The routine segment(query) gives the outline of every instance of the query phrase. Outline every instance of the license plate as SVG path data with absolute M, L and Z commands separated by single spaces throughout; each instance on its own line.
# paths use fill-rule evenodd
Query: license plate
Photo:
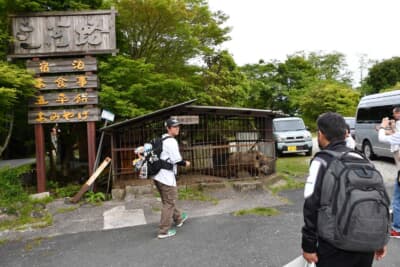
M 293 152 L 297 150 L 296 147 L 297 146 L 288 146 L 288 150 L 289 152 Z

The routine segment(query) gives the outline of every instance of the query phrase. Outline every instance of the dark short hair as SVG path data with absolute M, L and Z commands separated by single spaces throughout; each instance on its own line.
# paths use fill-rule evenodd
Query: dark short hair
M 346 129 L 350 134 L 350 126 L 347 122 L 346 125 Z
M 400 112 L 400 106 L 395 106 L 393 109 L 393 113 L 395 113 Z
M 324 134 L 328 141 L 332 142 L 335 141 L 341 141 L 345 140 L 346 128 L 346 123 L 344 119 L 340 114 L 332 112 L 327 112 L 320 115 L 317 120 L 317 124 L 318 130 L 322 132 Z

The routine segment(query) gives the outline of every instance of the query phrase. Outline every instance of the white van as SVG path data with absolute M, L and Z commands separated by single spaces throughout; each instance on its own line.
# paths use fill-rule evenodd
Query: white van
M 283 154 L 294 153 L 304 153 L 308 156 L 312 155 L 312 147 L 313 145 L 311 133 L 307 130 L 304 123 L 302 119 L 298 117 L 288 117 L 286 118 L 279 118 L 273 119 L 273 127 L 275 143 L 276 154 L 279 156 Z
M 393 107 L 400 106 L 400 90 L 399 90 L 389 92 L 369 95 L 362 98 L 359 103 L 357 109 L 355 128 L 355 133 L 356 149 L 364 152 L 365 155 L 369 158 L 373 158 L 377 156 L 394 157 L 390 151 L 390 145 L 378 141 L 378 132 L 376 128 L 381 122 L 382 118 L 387 117 L 392 118 Z

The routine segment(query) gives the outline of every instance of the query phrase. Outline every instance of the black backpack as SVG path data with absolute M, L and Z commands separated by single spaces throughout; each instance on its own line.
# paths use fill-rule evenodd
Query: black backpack
M 320 208 L 318 212 L 318 235 L 323 239 L 338 248 L 349 251 L 372 252 L 382 248 L 388 243 L 390 228 L 390 218 L 389 209 L 390 201 L 385 188 L 382 176 L 375 168 L 373 164 L 362 154 L 355 151 L 343 152 L 336 152 L 327 150 L 323 150 L 314 155 L 329 154 L 334 158 L 327 168 L 322 181 Z M 352 153 L 356 153 L 360 157 L 357 157 Z
M 145 163 L 147 163 L 147 175 L 149 176 L 153 176 L 157 174 L 162 169 L 172 170 L 173 168 L 173 164 L 168 162 L 165 160 L 161 160 L 160 157 L 163 150 L 163 141 L 168 138 L 171 138 L 171 136 L 167 136 L 162 138 L 161 137 L 157 138 L 151 140 L 150 143 L 152 146 L 152 150 L 146 155 L 145 159 Z

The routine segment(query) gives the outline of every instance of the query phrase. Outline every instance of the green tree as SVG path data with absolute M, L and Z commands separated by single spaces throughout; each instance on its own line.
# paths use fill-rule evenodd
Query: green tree
M 400 90 L 400 82 L 397 82 L 394 86 L 380 90 L 379 93 L 387 92 L 391 91 Z
M 33 88 L 34 81 L 32 75 L 30 74 L 24 69 L 12 64 L 0 60 L 0 157 L 10 142 L 16 113 L 18 115 L 20 110 L 26 110 L 28 97 L 33 96 L 34 89 Z
M 289 56 L 284 63 L 279 63 L 277 71 L 277 79 L 281 84 L 286 86 L 290 90 L 303 89 L 313 82 L 316 81 L 318 72 L 311 62 L 309 61 L 302 55 L 294 54 L 296 55 Z
M 396 83 L 400 81 L 400 57 L 394 57 L 388 60 L 384 60 L 372 66 L 369 71 L 368 75 L 365 80 L 365 84 L 363 87 L 363 92 L 367 94 L 376 93 L 383 89 L 391 87 L 396 85 Z
M 300 111 L 305 122 L 305 123 L 311 127 L 315 126 L 315 122 L 318 116 L 323 113 L 328 111 L 337 112 L 345 116 L 354 116 L 359 99 L 360 96 L 358 92 L 352 89 L 349 85 L 335 81 L 318 81 L 312 85 L 308 91 L 302 96 L 299 102 Z
M 99 73 L 101 88 L 100 97 L 102 106 L 115 113 L 120 118 L 129 118 L 140 115 L 181 102 L 183 102 L 195 97 L 192 84 L 179 77 L 158 73 L 154 69 L 154 65 L 145 63 L 143 59 L 135 60 L 122 55 L 114 57 L 109 57 L 108 60 L 100 63 L 100 73 Z
M 288 56 L 284 62 L 273 62 L 266 64 L 262 61 L 256 66 L 257 64 L 248 67 L 242 68 L 248 77 L 251 83 L 250 96 L 258 105 L 264 101 L 267 107 L 281 110 L 288 114 L 299 115 L 301 111 L 299 106 L 302 99 L 302 95 L 308 92 L 317 81 L 335 81 L 350 85 L 350 74 L 346 69 L 345 58 L 343 54 L 337 53 L 331 53 L 325 54 L 321 52 L 314 52 L 307 54 L 303 52 L 299 52 Z
M 308 56 L 308 60 L 314 67 L 317 71 L 317 77 L 321 80 L 334 80 L 346 83 L 350 85 L 352 81 L 352 74 L 347 68 L 346 58 L 344 54 L 336 52 L 330 53 L 315 52 L 311 52 Z
M 237 66 L 232 57 L 227 51 L 223 51 L 212 56 L 206 58 L 207 66 L 204 70 L 202 75 L 203 79 L 203 91 L 198 94 L 199 102 L 204 104 L 224 106 L 242 106 L 248 102 L 246 100 L 247 96 L 248 84 L 245 76 Z
M 249 82 L 248 101 L 246 106 L 263 109 L 268 109 L 272 110 L 277 109 L 282 109 L 281 102 L 279 101 L 283 96 L 281 90 L 283 86 L 276 81 L 277 71 L 277 65 L 273 63 L 265 63 L 261 61 L 257 64 L 248 64 L 240 68 L 246 77 Z
M 153 63 L 156 70 L 171 73 L 178 73 L 184 71 L 188 61 L 192 59 L 199 59 L 203 56 L 212 54 L 216 46 L 229 39 L 227 35 L 229 28 L 221 27 L 227 18 L 222 12 L 212 13 L 209 9 L 207 1 L 203 0 L 120 0 L 115 2 L 119 14 L 117 20 L 118 42 L 118 46 L 122 54 L 128 55 L 134 59 L 144 58 L 146 63 Z

